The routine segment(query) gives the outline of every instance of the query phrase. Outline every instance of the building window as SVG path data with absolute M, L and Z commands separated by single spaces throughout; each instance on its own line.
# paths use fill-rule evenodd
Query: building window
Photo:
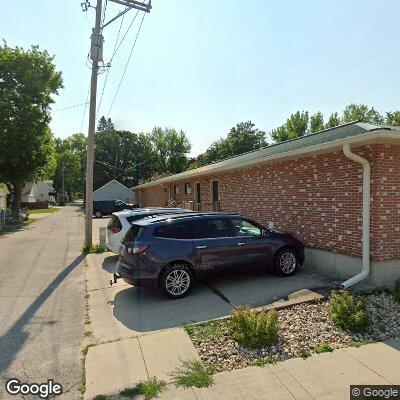
M 191 194 L 192 192 L 192 185 L 189 183 L 185 183 L 185 194 Z
M 174 185 L 174 194 L 175 196 L 180 194 L 180 189 L 179 185 Z
M 212 192 L 212 202 L 218 202 L 219 200 L 219 185 L 218 181 L 212 181 L 211 194 Z

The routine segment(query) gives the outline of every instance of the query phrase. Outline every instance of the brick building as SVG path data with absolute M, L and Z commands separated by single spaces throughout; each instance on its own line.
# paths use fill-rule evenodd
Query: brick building
M 400 278 L 400 128 L 360 123 L 351 123 L 314 134 L 288 141 L 195 169 L 140 185 L 134 188 L 136 200 L 142 207 L 161 206 L 182 206 L 194 210 L 234 212 L 250 217 L 267 226 L 291 233 L 302 240 L 307 246 L 306 267 L 344 280 L 365 270 L 366 264 L 370 263 L 370 272 L 363 284 L 379 286 L 393 286 L 395 280 Z

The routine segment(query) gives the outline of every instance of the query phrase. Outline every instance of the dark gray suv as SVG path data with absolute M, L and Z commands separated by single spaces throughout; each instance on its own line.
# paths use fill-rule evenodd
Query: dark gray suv
M 197 276 L 218 272 L 257 269 L 272 269 L 282 276 L 291 276 L 304 262 L 304 245 L 293 236 L 268 229 L 254 221 L 239 215 L 220 213 L 191 213 L 164 215 L 134 222 L 121 244 L 118 273 L 127 283 L 137 286 L 151 285 L 158 287 L 170 298 L 181 298 L 188 294 Z

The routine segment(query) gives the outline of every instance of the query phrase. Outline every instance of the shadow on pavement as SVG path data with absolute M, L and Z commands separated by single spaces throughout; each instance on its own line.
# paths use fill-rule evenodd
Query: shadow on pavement
M 139 332 L 144 332 L 169 328 L 180 326 L 187 323 L 203 321 L 224 316 L 229 314 L 232 308 L 229 304 L 214 294 L 207 288 L 198 284 L 193 289 L 190 295 L 182 299 L 172 300 L 168 299 L 156 290 L 134 287 L 124 289 L 116 293 L 114 300 L 113 316 L 129 329 Z
M 81 262 L 85 257 L 85 255 L 81 254 L 64 269 L 46 288 L 24 312 L 5 334 L 0 337 L 0 372 L 5 371 L 13 361 L 20 349 L 23 347 L 29 336 L 27 332 L 23 329 L 30 323 L 30 321 L 36 312 L 62 282 Z

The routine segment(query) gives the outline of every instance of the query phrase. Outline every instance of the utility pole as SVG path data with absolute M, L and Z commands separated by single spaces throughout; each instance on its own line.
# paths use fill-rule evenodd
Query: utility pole
M 102 0 L 97 0 L 96 9 L 95 27 L 92 32 L 91 39 L 91 44 L 90 57 L 92 62 L 90 98 L 89 115 L 88 140 L 87 149 L 86 178 L 85 213 L 85 246 L 92 246 L 92 230 L 93 208 L 93 176 L 94 154 L 94 137 L 96 125 L 96 106 L 97 84 L 97 79 L 99 67 L 99 62 L 103 61 L 103 40 L 102 30 L 111 23 L 131 9 L 135 9 L 149 13 L 152 7 L 150 0 L 148 4 L 133 0 L 108 0 L 110 1 L 125 6 L 125 9 L 119 13 L 113 18 L 102 26 Z M 85 2 L 81 4 L 83 11 L 87 11 L 91 6 L 89 0 L 85 0 Z
M 98 69 L 99 61 L 102 61 L 103 37 L 101 33 L 102 0 L 97 0 L 96 10 L 95 27 L 92 31 L 90 57 L 92 62 L 90 98 L 89 117 L 88 137 L 87 152 L 86 175 L 85 219 L 85 246 L 92 246 L 92 230 L 93 208 L 93 175 L 94 153 L 94 136 L 96 121 L 96 106 L 97 84 Z

